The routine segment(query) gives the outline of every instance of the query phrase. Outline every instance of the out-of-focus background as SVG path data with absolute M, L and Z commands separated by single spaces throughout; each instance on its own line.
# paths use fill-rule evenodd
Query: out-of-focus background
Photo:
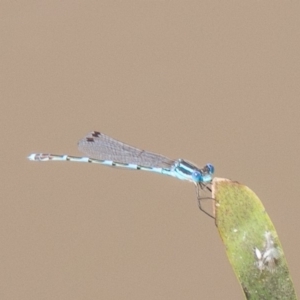
M 243 299 L 243 295 L 227 259 L 224 248 L 213 221 L 198 210 L 193 185 L 155 174 L 114 169 L 91 164 L 30 162 L 25 157 L 32 152 L 47 152 L 78 155 L 76 142 L 91 130 L 97 130 L 140 148 L 160 153 L 172 158 L 185 158 L 201 166 L 208 162 L 215 164 L 216 176 L 238 180 L 255 191 L 263 202 L 278 231 L 296 288 L 299 292 L 299 236 L 300 102 L 300 69 L 299 2 L 266 2 L 174 1 L 2 1 L 0 17 L 1 134 L 2 138 L 0 234 L 1 252 L 0 299 Z

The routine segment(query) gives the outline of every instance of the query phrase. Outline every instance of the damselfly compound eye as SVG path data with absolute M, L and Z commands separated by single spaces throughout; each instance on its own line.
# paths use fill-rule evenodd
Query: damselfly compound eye
M 214 166 L 211 164 L 207 164 L 205 167 L 206 170 L 208 174 L 214 174 Z

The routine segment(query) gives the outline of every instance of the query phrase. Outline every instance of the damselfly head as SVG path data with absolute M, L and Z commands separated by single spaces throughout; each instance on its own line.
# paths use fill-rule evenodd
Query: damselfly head
M 214 166 L 211 164 L 206 164 L 204 168 L 203 169 L 204 172 L 208 174 L 213 175 L 214 173 Z

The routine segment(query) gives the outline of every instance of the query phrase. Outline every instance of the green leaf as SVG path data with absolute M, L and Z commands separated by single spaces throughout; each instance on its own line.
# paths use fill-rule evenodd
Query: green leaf
M 214 178 L 212 188 L 212 196 L 215 200 L 214 211 L 216 220 L 216 224 L 223 242 L 225 246 L 228 258 L 241 285 L 247 299 L 271 300 L 278 299 L 297 299 L 281 244 L 273 224 L 260 200 L 255 193 L 246 186 L 236 182 L 225 179 Z

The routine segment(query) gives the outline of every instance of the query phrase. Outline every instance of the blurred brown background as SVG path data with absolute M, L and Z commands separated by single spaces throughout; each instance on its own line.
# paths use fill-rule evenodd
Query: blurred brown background
M 38 163 L 27 161 L 26 156 L 32 152 L 48 152 L 78 155 L 76 142 L 91 130 L 98 130 L 124 142 L 174 158 L 186 158 L 201 166 L 209 161 L 216 166 L 216 176 L 230 178 L 244 183 L 254 190 L 262 200 L 278 231 L 296 288 L 300 290 L 299 273 L 299 177 L 300 163 L 299 120 L 300 68 L 299 1 L 261 1 L 221 3 L 217 1 L 12 1 L 1 1 L 1 59 L 1 134 L 2 138 L 1 189 L 1 260 L 0 299 L 243 299 L 243 295 L 227 259 L 224 248 L 213 221 L 198 210 L 193 185 L 170 178 L 149 173 L 120 170 L 89 164 L 63 163 Z

